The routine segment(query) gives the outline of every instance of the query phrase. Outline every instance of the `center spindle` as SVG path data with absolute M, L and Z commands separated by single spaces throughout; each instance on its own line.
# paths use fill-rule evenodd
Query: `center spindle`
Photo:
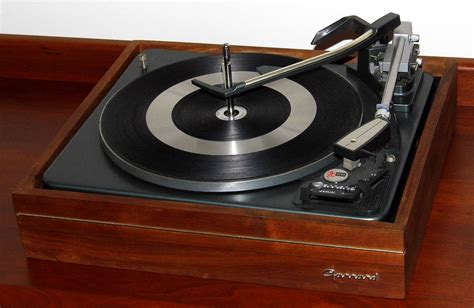
M 221 66 L 221 68 L 223 76 L 224 84 L 224 88 L 227 89 L 231 88 L 233 86 L 232 77 L 231 63 L 230 58 L 230 47 L 228 43 L 223 44 L 223 60 Z M 235 115 L 234 103 L 233 98 L 226 98 L 227 106 L 227 112 L 225 113 L 229 118 L 229 120 L 234 120 Z

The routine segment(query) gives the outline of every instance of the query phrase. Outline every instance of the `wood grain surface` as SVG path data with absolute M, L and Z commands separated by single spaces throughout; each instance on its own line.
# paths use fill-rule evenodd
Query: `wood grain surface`
M 26 260 L 20 240 L 10 195 L 13 189 L 23 176 L 29 173 L 31 166 L 78 105 L 87 95 L 97 80 L 80 78 L 76 80 L 68 77 L 66 81 L 59 81 L 62 77 L 40 80 L 40 73 L 22 76 L 29 79 L 0 78 L 0 169 L 3 173 L 0 179 L 0 304 L 11 306 L 92 305 L 90 304 L 148 306 L 152 304 L 171 305 L 284 305 L 312 306 L 323 304 L 329 306 L 365 306 L 378 305 L 399 306 L 403 305 L 472 306 L 474 302 L 472 293 L 474 272 L 472 258 L 474 246 L 472 234 L 473 230 L 472 208 L 474 201 L 471 192 L 474 186 L 474 107 L 459 107 L 454 135 L 444 167 L 410 290 L 406 301 L 392 300 L 272 287 L 208 279 L 203 279 L 157 274 L 36 260 Z M 461 87 L 469 90 L 458 96 L 458 105 L 470 106 L 472 100 L 472 75 L 461 67 L 461 73 L 469 76 L 471 81 L 461 80 Z M 103 74 L 108 66 L 96 67 L 97 76 Z M 112 52 L 116 58 L 120 51 L 118 47 Z
M 405 297 L 440 174 L 440 170 L 432 167 L 443 164 L 454 126 L 456 101 L 456 65 L 453 60 L 445 63 L 439 87 L 416 153 L 400 207 L 394 222 L 367 221 L 293 213 L 155 200 L 46 189 L 42 188 L 42 174 L 65 145 L 133 58 L 144 48 L 170 48 L 212 53 L 220 48 L 216 45 L 174 43 L 169 46 L 159 43 L 134 41 L 127 45 L 70 118 L 37 161 L 32 172 L 15 190 L 13 197 L 20 232 L 27 257 L 83 264 L 208 278 L 355 294 L 395 298 Z M 353 279 L 333 280 L 325 278 L 321 273 L 330 267 L 343 272 L 377 274 L 379 279 L 369 283 Z M 237 52 L 267 52 L 306 58 L 308 51 L 258 48 L 254 47 L 237 47 Z M 59 52 L 65 47 L 56 46 Z M 84 58 L 88 63 L 95 59 Z M 79 55 L 76 63 L 83 58 Z
M 104 67 L 110 66 L 119 54 L 128 43 L 125 41 L 46 37 L 36 36 L 24 36 L 0 34 L 0 77 L 37 79 L 42 80 L 67 81 L 96 83 L 99 78 L 104 74 Z

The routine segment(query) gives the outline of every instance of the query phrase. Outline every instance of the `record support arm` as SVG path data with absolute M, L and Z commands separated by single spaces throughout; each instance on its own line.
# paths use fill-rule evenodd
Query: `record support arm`
M 400 25 L 400 18 L 398 14 L 390 13 L 370 24 L 356 16 L 349 16 L 343 18 L 322 30 L 318 32 L 311 43 L 320 48 L 329 45 L 328 47 L 344 39 L 354 39 L 351 43 L 345 45 L 331 51 L 295 63 L 238 83 L 234 84 L 229 88 L 211 85 L 197 79 L 193 79 L 192 83 L 204 90 L 221 97 L 228 98 L 279 79 L 289 77 L 302 72 L 319 67 L 326 64 L 340 60 L 369 47 L 377 41 L 389 41 L 393 35 L 394 29 Z

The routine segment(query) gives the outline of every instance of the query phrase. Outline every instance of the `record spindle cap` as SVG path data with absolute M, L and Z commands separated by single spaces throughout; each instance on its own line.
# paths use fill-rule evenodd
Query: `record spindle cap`
M 223 56 L 222 69 L 224 76 L 224 87 L 227 89 L 233 86 L 232 77 L 232 72 L 230 58 L 230 47 L 228 43 L 224 43 L 223 46 Z
M 230 47 L 228 43 L 224 43 L 223 46 L 223 55 L 224 61 L 227 65 L 228 62 L 230 62 Z

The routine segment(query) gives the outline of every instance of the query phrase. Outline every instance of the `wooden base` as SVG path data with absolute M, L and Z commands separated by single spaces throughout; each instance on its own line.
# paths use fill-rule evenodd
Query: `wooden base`
M 429 212 L 453 129 L 456 106 L 456 63 L 452 60 L 425 58 L 425 67 L 442 78 L 425 128 L 422 135 L 397 216 L 394 223 L 362 221 L 245 209 L 227 208 L 206 205 L 148 200 L 133 198 L 51 190 L 40 187 L 43 172 L 77 130 L 133 57 L 141 50 L 148 48 L 164 48 L 218 53 L 219 46 L 191 44 L 148 42 L 130 42 L 62 129 L 28 176 L 18 187 L 13 196 L 22 239 L 28 257 L 51 260 L 227 280 L 232 280 L 290 287 L 398 298 L 404 297 L 412 275 Z M 240 47 L 232 49 L 239 52 L 252 51 L 269 52 L 306 58 L 315 52 Z M 377 280 L 325 277 L 321 274 L 327 269 L 334 269 L 338 272 L 372 276 L 376 276 Z

